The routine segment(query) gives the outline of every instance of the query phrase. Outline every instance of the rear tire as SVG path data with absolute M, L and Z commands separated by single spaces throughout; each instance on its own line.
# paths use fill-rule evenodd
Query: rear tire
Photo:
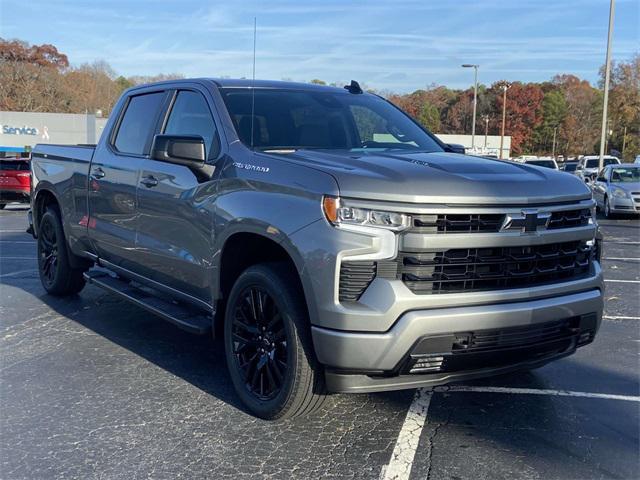
M 235 388 L 242 401 L 253 414 L 263 419 L 272 420 L 306 415 L 320 408 L 326 397 L 324 374 L 314 355 L 307 310 L 298 280 L 287 264 L 270 263 L 251 266 L 241 274 L 232 289 L 227 302 L 224 329 L 225 351 L 229 372 Z
M 70 266 L 67 248 L 59 210 L 55 207 L 49 206 L 41 218 L 38 231 L 37 250 L 39 275 L 43 286 L 48 293 L 57 296 L 73 295 L 81 291 L 85 284 L 83 276 L 85 269 L 75 269 Z

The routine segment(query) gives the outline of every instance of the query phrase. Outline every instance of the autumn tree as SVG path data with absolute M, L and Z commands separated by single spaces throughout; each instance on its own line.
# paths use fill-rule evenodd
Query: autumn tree
M 640 54 L 636 54 L 629 62 L 613 63 L 612 68 L 610 86 L 608 111 L 609 121 L 609 128 L 612 133 L 609 142 L 610 147 L 623 153 L 625 160 L 632 161 L 640 152 Z M 605 73 L 601 71 L 601 78 Z

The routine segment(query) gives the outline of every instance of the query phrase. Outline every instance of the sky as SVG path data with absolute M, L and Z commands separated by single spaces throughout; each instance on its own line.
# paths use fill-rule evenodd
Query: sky
M 136 0 L 0 0 L 0 37 L 17 38 L 34 44 L 51 43 L 68 56 L 73 66 L 104 59 L 119 74 L 126 76 L 176 72 L 189 77 L 252 77 L 253 19 L 257 18 L 256 78 L 307 81 L 317 78 L 330 82 L 347 82 L 351 79 L 381 91 L 408 92 L 434 84 L 464 89 L 473 83 L 473 71 L 459 67 L 463 63 L 479 64 L 479 82 L 487 84 L 500 80 L 535 82 L 547 80 L 559 73 L 571 73 L 596 84 L 605 58 L 609 8 L 609 0 L 371 0 L 367 1 L 341 0 L 198 1 Z M 612 51 L 612 59 L 624 61 L 640 51 L 640 0 L 617 0 Z

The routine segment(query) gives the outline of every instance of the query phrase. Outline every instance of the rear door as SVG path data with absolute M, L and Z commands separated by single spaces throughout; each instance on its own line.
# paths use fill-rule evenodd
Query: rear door
M 136 223 L 138 214 L 136 192 L 141 168 L 145 157 L 149 152 L 151 141 L 157 127 L 159 115 L 167 92 L 161 90 L 134 95 L 128 98 L 111 136 L 96 152 L 92 161 L 89 178 L 89 234 L 100 258 L 126 269 L 135 271 L 138 262 L 135 252 Z
M 206 200 L 216 193 L 216 172 L 213 179 L 200 178 L 188 167 L 147 158 L 143 162 L 138 194 L 139 220 L 137 224 L 137 250 L 143 275 L 181 292 L 207 302 L 211 301 L 211 288 L 210 284 L 213 252 L 213 219 L 212 204 Z M 220 153 L 220 142 L 214 114 L 213 102 L 207 102 L 206 91 L 193 88 L 174 91 L 162 131 L 166 134 L 176 134 L 201 135 L 205 141 L 207 157 L 213 164 Z

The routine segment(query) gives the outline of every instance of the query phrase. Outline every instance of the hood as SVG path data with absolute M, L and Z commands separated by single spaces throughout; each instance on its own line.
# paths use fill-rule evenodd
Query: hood
M 333 176 L 337 181 L 341 196 L 355 198 L 396 202 L 417 203 L 462 204 L 470 205 L 533 204 L 554 203 L 592 198 L 590 190 L 582 181 L 573 175 L 551 169 L 504 161 L 443 152 L 429 153 L 392 153 L 378 152 L 337 153 L 313 150 L 299 150 L 294 153 L 278 156 L 325 172 Z
M 640 192 L 640 182 L 623 182 L 619 183 L 610 183 L 611 187 L 615 187 L 619 188 L 628 192 Z

